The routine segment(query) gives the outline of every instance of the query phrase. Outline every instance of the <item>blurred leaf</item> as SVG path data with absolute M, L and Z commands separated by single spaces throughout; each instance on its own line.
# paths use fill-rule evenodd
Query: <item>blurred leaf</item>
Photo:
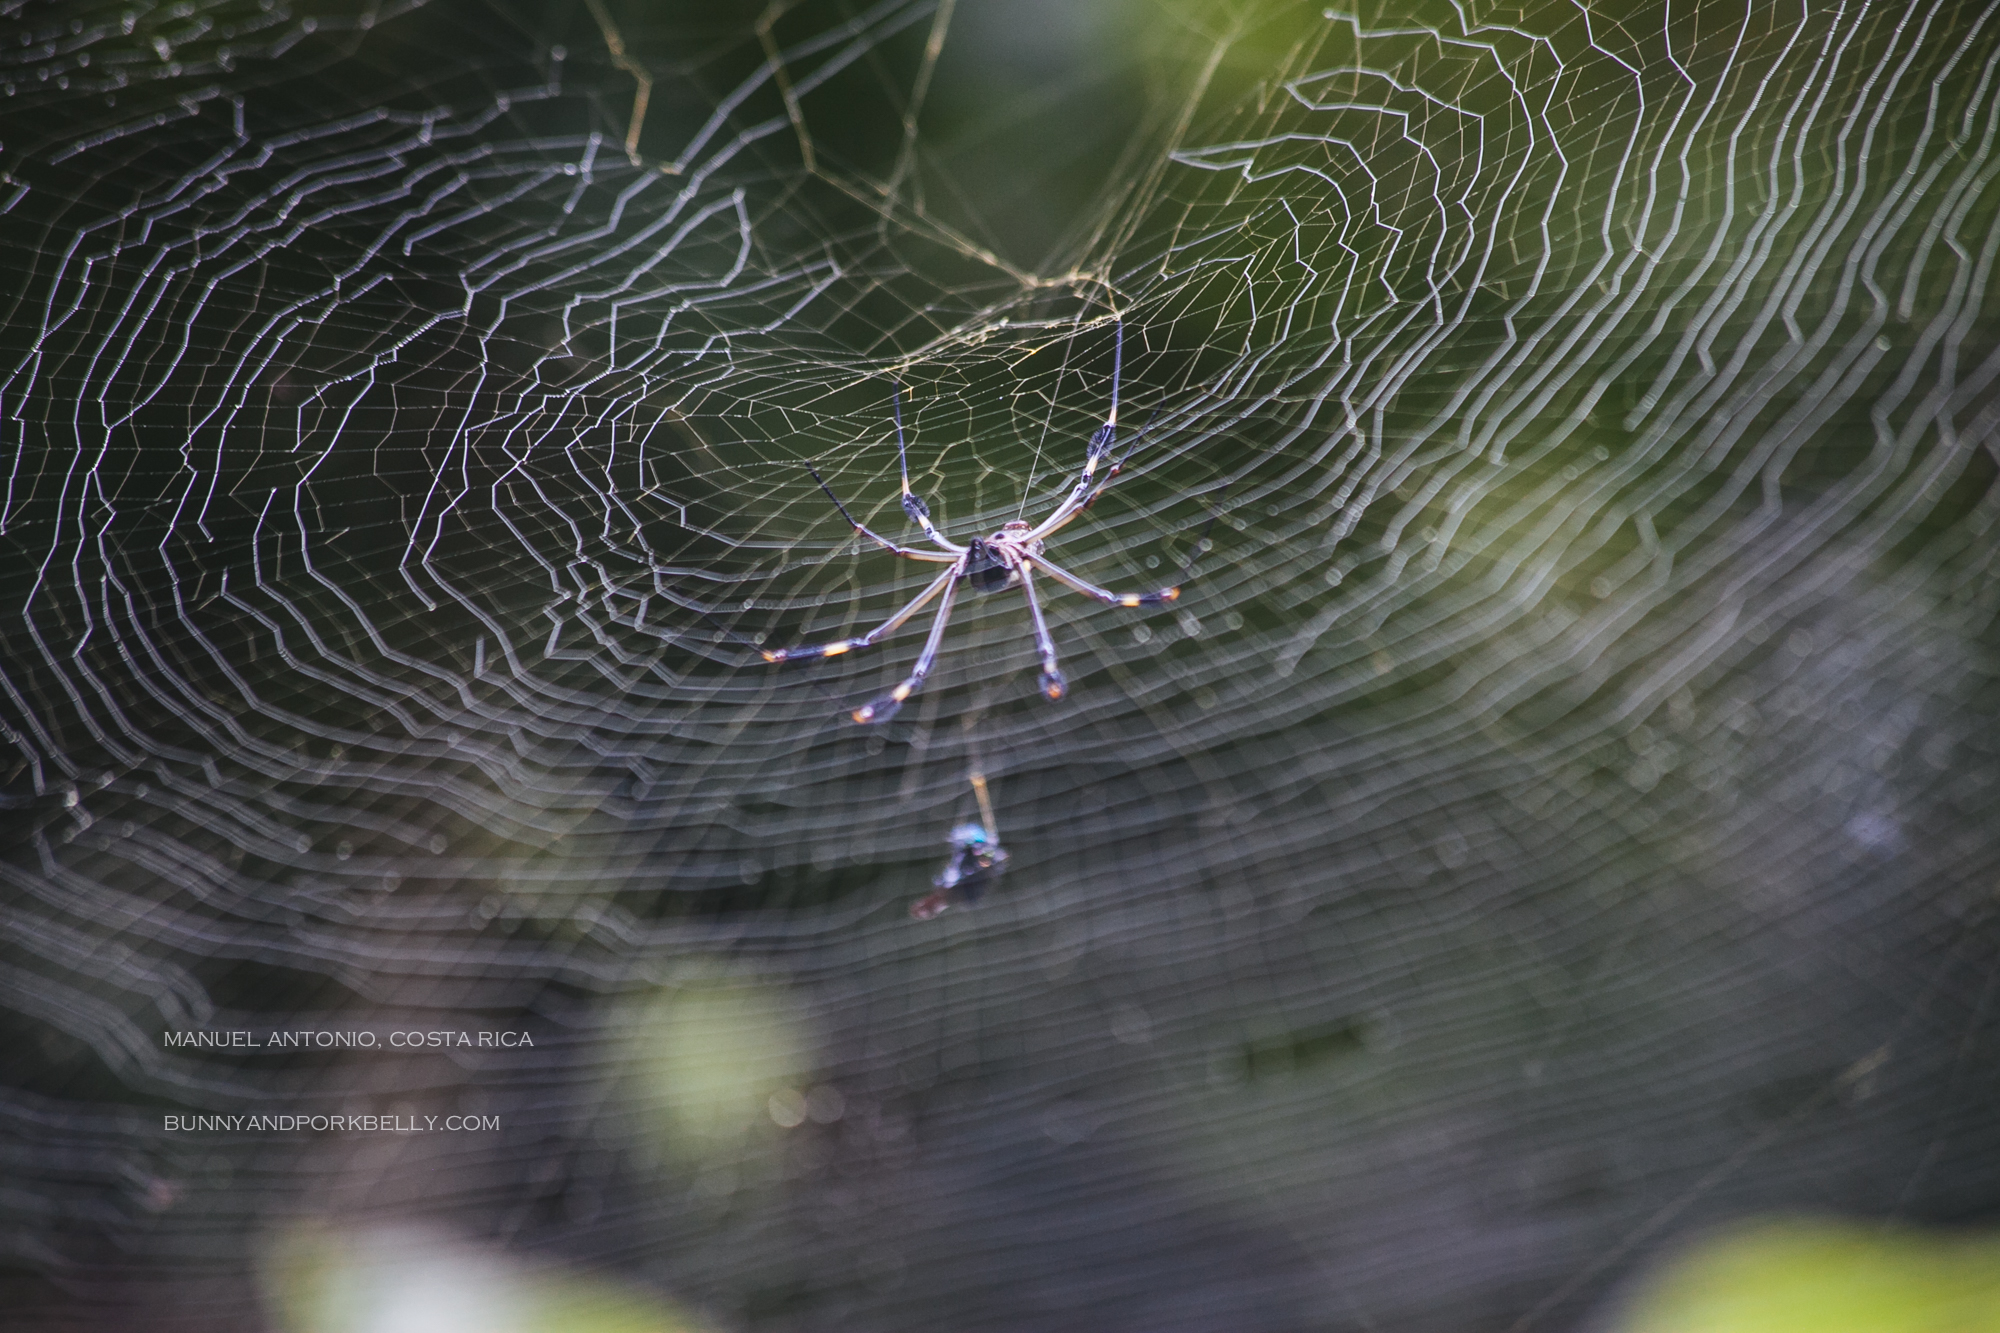
M 273 1248 L 265 1270 L 280 1326 L 287 1333 L 698 1333 L 704 1327 L 656 1297 L 605 1280 L 552 1271 L 521 1271 L 501 1254 L 478 1249 L 437 1233 L 405 1228 L 350 1233 L 311 1225 L 290 1231 Z
M 1993 1333 L 2000 1330 L 2000 1235 L 1960 1236 L 1817 1220 L 1788 1220 L 1755 1224 L 1711 1238 L 1675 1260 L 1643 1286 L 1638 1297 L 1614 1327 L 1622 1333 Z

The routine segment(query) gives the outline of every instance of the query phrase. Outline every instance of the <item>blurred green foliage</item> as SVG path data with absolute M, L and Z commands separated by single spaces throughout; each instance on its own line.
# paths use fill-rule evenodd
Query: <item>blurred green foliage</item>
M 496 1255 L 420 1230 L 340 1231 L 309 1225 L 286 1233 L 271 1250 L 264 1270 L 272 1308 L 284 1333 L 393 1333 L 397 1330 L 454 1333 L 698 1333 L 703 1325 L 650 1295 L 602 1279 L 553 1270 L 527 1272 Z
M 1715 1235 L 1672 1260 L 1647 1282 L 1615 1327 L 1621 1333 L 2000 1333 L 2000 1234 L 1956 1235 L 1824 1220 L 1788 1219 L 1754 1223 Z

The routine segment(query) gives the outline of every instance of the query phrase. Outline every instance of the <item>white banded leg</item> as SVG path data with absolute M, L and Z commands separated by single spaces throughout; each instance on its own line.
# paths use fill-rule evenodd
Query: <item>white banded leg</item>
M 854 711 L 851 717 L 858 723 L 884 722 L 893 717 L 903 704 L 922 684 L 937 656 L 956 599 L 957 585 L 955 580 L 945 586 L 943 598 L 923 651 L 909 675 L 887 694 Z
M 948 587 L 962 573 L 961 560 L 953 562 L 953 567 L 943 572 L 914 599 L 891 617 L 863 636 L 817 645 L 763 651 L 762 656 L 769 663 L 837 656 L 856 649 L 867 647 L 898 628 Z
M 956 554 L 962 552 L 965 548 L 946 539 L 938 533 L 932 522 L 927 502 L 912 491 L 909 480 L 904 432 L 900 409 L 900 384 L 892 391 L 892 405 L 898 440 L 902 495 L 901 503 L 906 515 L 922 529 L 928 539 L 943 549 Z
M 842 516 L 858 534 L 865 536 L 886 550 L 899 556 L 930 562 L 949 562 L 956 558 L 954 554 L 927 551 L 903 546 L 879 535 L 857 521 L 812 464 L 808 463 L 808 469 L 823 491 L 836 506 Z M 953 546 L 952 551 L 962 550 Z
M 1028 540 L 1039 540 L 1065 524 L 1094 501 L 1097 493 L 1115 477 L 1123 459 L 1112 470 L 1103 483 L 1093 491 L 1092 486 L 1099 465 L 1112 449 L 1115 441 L 1120 379 L 1122 374 L 1122 320 L 1116 327 L 1111 403 L 1107 420 L 1092 436 L 1087 447 L 1086 458 L 1078 479 L 1068 497 L 1039 525 L 1029 534 Z
M 1042 660 L 1043 670 L 1038 680 L 1038 687 L 1047 699 L 1056 702 L 1065 696 L 1067 688 L 1065 678 L 1058 668 L 1055 647 L 1032 583 L 1033 574 L 1031 568 L 1024 562 L 1019 569 L 1022 587 L 1031 615 L 1037 646 Z
M 1025 560 L 1076 592 L 1108 605 L 1131 607 L 1166 604 L 1177 600 L 1180 591 L 1177 586 L 1146 593 L 1116 593 L 1085 581 L 1053 564 L 1042 555 L 1026 556 Z

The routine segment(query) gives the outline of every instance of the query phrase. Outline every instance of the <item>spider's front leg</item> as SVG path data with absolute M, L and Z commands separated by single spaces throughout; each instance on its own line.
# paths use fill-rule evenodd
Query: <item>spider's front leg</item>
M 1111 401 L 1106 420 L 1092 435 L 1087 445 L 1085 461 L 1069 495 L 1029 536 L 1030 541 L 1046 538 L 1090 506 L 1122 468 L 1124 455 L 1114 463 L 1101 483 L 1096 482 L 1098 470 L 1115 445 L 1122 363 L 1123 321 L 1116 325 Z
M 866 537 L 884 549 L 896 555 L 921 561 L 942 563 L 955 560 L 955 554 L 932 552 L 906 547 L 882 537 L 854 519 L 843 503 L 811 463 L 806 463 L 807 468 L 822 490 L 834 504 L 842 516 L 858 534 Z M 942 542 L 954 552 L 960 549 Z
M 891 396 L 898 441 L 902 496 L 901 503 L 907 517 L 919 526 L 929 540 L 942 549 L 957 554 L 965 549 L 943 537 L 935 528 L 927 502 L 911 488 L 908 471 L 905 438 L 900 409 L 900 384 Z
M 1091 505 L 1122 468 L 1123 456 L 1114 463 L 1102 482 L 1094 485 L 1099 466 L 1110 453 L 1115 442 L 1115 416 L 1093 434 L 1087 447 L 1086 458 L 1077 480 L 1068 496 L 1031 534 L 1031 540 L 1043 540 L 1067 524 Z

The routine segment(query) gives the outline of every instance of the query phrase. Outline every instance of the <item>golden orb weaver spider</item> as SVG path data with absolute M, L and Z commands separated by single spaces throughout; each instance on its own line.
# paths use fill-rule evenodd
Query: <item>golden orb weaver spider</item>
M 897 433 L 903 510 L 938 551 L 907 547 L 891 541 L 858 522 L 811 464 L 807 465 L 817 483 L 856 532 L 897 556 L 949 566 L 913 600 L 865 635 L 821 644 L 761 653 L 771 663 L 836 656 L 870 646 L 896 630 L 930 602 L 942 598 L 922 652 L 909 675 L 886 694 L 850 714 L 856 723 L 886 722 L 922 684 L 934 664 L 962 582 L 984 595 L 1020 586 L 1027 604 L 1042 665 L 1037 687 L 1049 701 L 1061 700 L 1068 690 L 1033 582 L 1036 571 L 1080 594 L 1106 604 L 1129 607 L 1165 604 L 1178 599 L 1178 586 L 1145 593 L 1115 593 L 1088 582 L 1051 562 L 1044 552 L 1045 541 L 1090 507 L 1121 471 L 1131 445 L 1097 482 L 1098 468 L 1111 453 L 1115 441 L 1123 339 L 1122 323 L 1116 325 L 1111 404 L 1105 423 L 1091 436 L 1079 477 L 1066 498 L 1038 525 L 1015 519 L 990 536 L 959 544 L 947 539 L 932 522 L 929 506 L 910 486 L 899 389 L 891 396 Z

